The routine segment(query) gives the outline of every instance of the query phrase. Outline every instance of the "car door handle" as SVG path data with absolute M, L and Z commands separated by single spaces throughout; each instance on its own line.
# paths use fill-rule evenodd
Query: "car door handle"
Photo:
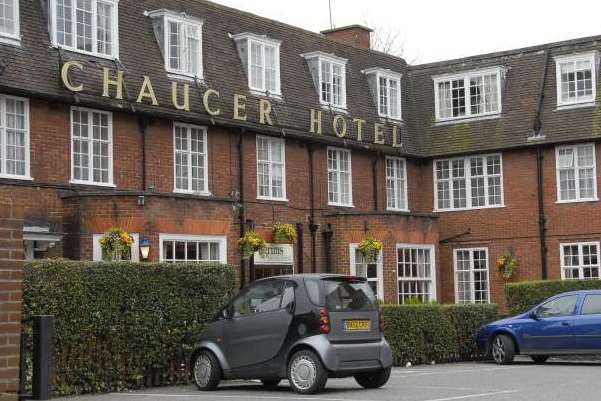
M 571 326 L 571 323 L 569 322 L 562 322 L 562 326 Z

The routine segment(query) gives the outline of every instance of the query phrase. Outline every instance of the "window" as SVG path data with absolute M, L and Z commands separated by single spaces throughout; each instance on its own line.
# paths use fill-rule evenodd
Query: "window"
M 583 303 L 581 314 L 584 315 L 594 315 L 601 314 L 601 295 L 587 295 Z
M 166 262 L 210 262 L 227 263 L 227 256 L 226 237 L 222 236 L 207 236 L 168 234 L 160 234 L 160 260 Z
M 423 246 L 407 244 L 397 245 L 397 270 L 398 288 L 399 304 L 418 301 L 424 303 L 436 300 L 436 284 L 435 277 L 434 246 L 429 245 Z
M 568 202 L 593 200 L 597 200 L 596 164 L 595 159 L 595 151 L 594 144 L 585 144 L 582 145 L 559 147 L 556 150 L 558 202 Z
M 241 294 L 235 298 L 231 305 L 232 315 L 234 318 L 248 316 L 260 313 L 277 311 L 281 309 L 285 282 L 280 280 L 270 280 L 259 282 L 252 285 L 245 290 L 243 289 Z
M 106 256 L 105 251 L 101 248 L 100 244 L 100 240 L 104 234 L 93 234 L 93 261 L 101 261 L 106 260 Z M 122 259 L 138 262 L 140 254 L 139 247 L 139 233 L 129 233 L 135 241 L 129 250 L 129 254 Z
M 501 68 L 494 68 L 489 70 L 469 72 L 450 76 L 434 77 L 436 120 L 441 121 L 474 117 L 480 116 L 493 115 L 501 113 Z
M 285 141 L 282 139 L 257 136 L 257 175 L 258 197 L 266 199 L 285 200 L 286 196 L 285 179 Z
M 555 57 L 556 65 L 557 95 L 558 102 L 558 106 L 566 106 L 583 103 L 591 103 L 595 101 L 596 87 L 596 77 L 597 57 L 595 52 L 582 54 Z
M 176 123 L 174 126 L 174 154 L 175 192 L 179 192 L 208 194 L 208 172 L 207 139 L 206 128 L 190 125 Z
M 561 269 L 562 279 L 600 279 L 599 248 L 599 242 L 589 242 L 585 243 L 581 243 L 561 244 Z
M 366 76 L 376 104 L 378 108 L 379 116 L 397 120 L 401 120 L 401 75 L 392 71 L 380 68 L 373 68 L 362 71 Z
M 29 103 L 27 99 L 3 95 L 0 95 L 0 177 L 7 178 L 11 178 L 30 179 L 29 146 Z
M 19 16 L 19 0 L 0 0 L 0 42 L 12 44 L 18 44 L 20 39 Z
M 454 251 L 455 277 L 456 302 L 461 304 L 472 303 L 480 304 L 489 302 L 489 281 L 488 258 L 488 250 L 484 248 L 476 249 L 458 249 Z
M 434 162 L 435 196 L 435 210 L 439 211 L 459 209 L 498 207 L 503 205 L 502 163 L 501 154 L 480 156 L 471 156 L 462 158 L 438 160 Z
M 327 152 L 328 166 L 328 197 L 330 205 L 339 206 L 352 206 L 352 187 L 351 158 L 351 154 L 349 150 L 333 148 L 328 148 Z
M 50 0 L 51 10 L 51 20 L 53 44 L 69 50 L 110 58 L 118 58 L 118 0 Z
M 321 104 L 340 109 L 346 109 L 346 64 L 347 60 L 328 54 L 321 52 L 315 52 L 303 55 L 308 61 L 315 85 L 319 94 Z
M 387 208 L 390 210 L 400 210 L 404 211 L 408 210 L 407 199 L 406 163 L 405 159 L 393 157 L 386 157 L 386 180 L 387 202 Z
M 83 184 L 113 186 L 112 135 L 112 113 L 76 107 L 72 107 L 71 112 L 71 134 L 72 138 L 71 147 L 72 173 L 72 182 Z
M 186 76 L 194 78 L 202 78 L 203 74 L 202 59 L 202 31 L 203 21 L 192 17 L 184 13 L 180 14 L 166 10 L 151 11 L 148 14 L 153 21 L 153 27 L 164 57 L 166 71 L 173 74 Z
M 572 295 L 570 296 L 560 297 L 545 303 L 539 307 L 536 313 L 537 317 L 542 318 L 557 317 L 564 316 L 568 316 L 573 314 L 576 306 L 578 295 Z
M 368 261 L 357 248 L 357 244 L 350 244 L 350 263 L 351 261 L 350 271 L 351 275 L 366 278 L 368 283 L 377 299 L 384 299 L 383 280 L 383 262 L 381 252 L 378 256 L 376 261 Z
M 257 91 L 277 95 L 281 95 L 280 82 L 280 41 L 257 35 L 250 33 L 243 33 L 234 36 L 242 62 L 247 72 L 248 77 L 249 89 Z

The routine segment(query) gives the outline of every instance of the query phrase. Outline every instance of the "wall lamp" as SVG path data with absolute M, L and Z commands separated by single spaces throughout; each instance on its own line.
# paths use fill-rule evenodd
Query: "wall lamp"
M 141 255 L 142 260 L 148 260 L 150 248 L 150 241 L 145 238 L 140 240 L 139 247 Z

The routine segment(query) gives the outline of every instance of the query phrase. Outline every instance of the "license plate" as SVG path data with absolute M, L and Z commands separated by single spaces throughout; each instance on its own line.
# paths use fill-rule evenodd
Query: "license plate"
M 370 320 L 345 320 L 344 323 L 344 330 L 349 332 L 351 331 L 355 332 L 356 331 L 369 331 L 370 329 Z

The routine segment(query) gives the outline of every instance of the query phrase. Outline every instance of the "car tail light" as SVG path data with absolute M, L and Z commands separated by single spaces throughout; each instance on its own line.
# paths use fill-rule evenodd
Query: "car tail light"
M 330 331 L 330 322 L 329 315 L 327 309 L 326 310 L 325 308 L 320 310 L 320 318 L 319 322 L 320 326 L 320 333 L 324 334 L 328 334 Z
M 385 332 L 384 331 L 384 317 L 383 313 L 382 308 L 379 308 L 378 318 L 379 322 L 379 328 L 381 333 Z

